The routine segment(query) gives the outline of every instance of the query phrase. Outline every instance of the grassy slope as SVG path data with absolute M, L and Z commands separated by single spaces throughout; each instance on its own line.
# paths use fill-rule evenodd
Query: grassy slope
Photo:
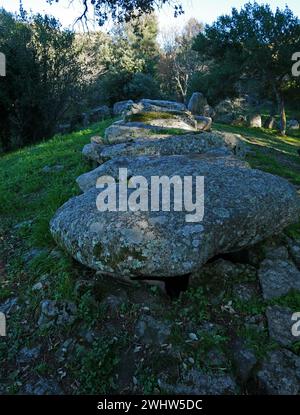
M 78 265 L 66 255 L 57 250 L 49 232 L 48 223 L 57 208 L 72 196 L 79 193 L 75 180 L 77 176 L 90 168 L 82 159 L 81 152 L 83 145 L 89 142 L 90 136 L 97 134 L 101 135 L 112 120 L 107 120 L 88 129 L 63 136 L 56 136 L 52 140 L 5 155 L 0 158 L 0 274 L 1 281 L 0 292 L 0 303 L 18 295 L 19 302 L 28 305 L 15 313 L 9 321 L 10 334 L 6 343 L 0 342 L 0 394 L 1 392 L 1 378 L 9 379 L 9 393 L 17 392 L 22 382 L 31 376 L 45 376 L 52 375 L 55 367 L 52 354 L 45 351 L 42 360 L 31 369 L 31 375 L 19 373 L 14 363 L 17 352 L 24 346 L 31 347 L 42 338 L 44 350 L 51 344 L 58 344 L 71 335 L 71 328 L 56 329 L 55 333 L 40 330 L 34 323 L 38 318 L 40 301 L 46 298 L 74 301 L 78 307 L 78 317 L 90 327 L 101 321 L 101 309 L 94 298 L 94 293 L 88 289 L 83 293 L 78 291 L 78 280 L 85 280 L 91 278 L 91 272 Z M 283 138 L 263 130 L 216 125 L 215 128 L 243 134 L 253 151 L 248 158 L 252 166 L 286 177 L 296 185 L 300 185 L 300 159 L 297 153 L 300 143 L 300 134 Z M 82 361 L 79 347 L 72 361 L 67 365 L 68 377 L 67 392 L 72 393 L 71 383 L 76 379 L 80 379 L 81 387 L 74 392 L 98 393 L 111 390 L 111 370 L 117 362 L 115 346 L 110 338 L 94 343 Z M 209 302 L 198 288 L 185 294 L 182 299 L 168 310 L 171 320 L 179 317 L 189 322 L 189 316 L 199 315 L 199 303 L 204 311 Z M 264 309 L 265 305 L 258 301 L 247 305 L 236 302 L 234 306 L 243 313 L 247 312 L 256 314 Z M 142 392 L 153 391 L 152 377 L 146 369 L 134 374 L 140 377 L 143 387 Z M 280 300 L 282 304 L 289 304 L 299 312 L 300 302 L 299 295 L 292 294 Z M 47 278 L 48 284 L 42 294 L 32 292 L 31 287 L 43 277 Z M 64 165 L 63 171 L 45 173 L 41 170 L 46 166 Z M 207 347 L 218 346 L 224 337 L 217 335 L 207 341 Z M 266 339 L 253 337 L 254 347 L 264 349 Z M 134 321 L 134 312 L 131 308 L 123 311 L 128 313 L 128 325 Z M 39 251 L 32 260 L 24 259 L 33 248 Z M 174 342 L 179 342 L 182 334 L 178 327 L 179 332 L 173 332 Z M 299 225 L 289 230 L 291 234 L 298 236 Z M 106 364 L 95 369 L 95 362 L 106 360 Z M 195 324 L 199 325 L 199 321 L 208 317 L 204 313 Z M 231 290 L 226 300 L 231 300 Z M 250 340 L 252 333 L 246 333 Z M 24 221 L 23 225 L 14 227 Z M 167 315 L 167 305 L 164 311 Z

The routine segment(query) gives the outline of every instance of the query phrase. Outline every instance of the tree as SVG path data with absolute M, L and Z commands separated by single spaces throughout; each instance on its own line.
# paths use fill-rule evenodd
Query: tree
M 248 3 L 239 11 L 233 7 L 231 15 L 220 16 L 211 26 L 207 25 L 204 32 L 198 35 L 194 45 L 195 50 L 214 60 L 215 63 L 231 69 L 231 73 L 235 75 L 236 80 L 247 77 L 251 79 L 256 79 L 266 91 L 272 90 L 279 108 L 281 123 L 281 133 L 285 135 L 286 129 L 285 100 L 285 93 L 296 85 L 297 79 L 291 77 L 291 58 L 294 52 L 300 50 L 300 27 L 299 20 L 288 7 L 282 10 L 278 8 L 274 14 L 269 5 L 260 5 L 256 3 Z
M 86 19 L 90 9 L 92 8 L 100 25 L 104 24 L 110 16 L 119 23 L 128 22 L 134 18 L 142 16 L 144 14 L 152 14 L 155 10 L 156 7 L 160 7 L 166 4 L 172 5 L 174 9 L 174 15 L 176 17 L 184 13 L 181 4 L 175 0 L 77 0 L 82 3 L 83 8 L 81 16 L 77 19 Z M 49 3 L 59 2 L 59 0 L 45 0 Z
M 6 77 L 1 78 L 0 97 L 0 143 L 5 150 L 21 146 L 51 136 L 55 130 L 58 123 L 69 109 L 73 102 L 77 102 L 81 75 L 81 69 L 77 59 L 77 52 L 74 46 L 74 34 L 68 31 L 62 30 L 59 23 L 52 17 L 38 15 L 29 17 L 23 10 L 21 16 L 16 17 L 0 9 L 0 48 L 6 56 L 8 68 Z
M 176 94 L 182 102 L 186 101 L 189 85 L 194 72 L 203 70 L 206 67 L 199 54 L 192 49 L 193 41 L 196 36 L 203 30 L 203 25 L 195 19 L 190 19 L 181 32 L 177 32 L 173 29 L 163 34 L 164 49 L 161 55 L 159 69 L 161 81 L 164 88 L 169 93 L 176 90 Z
M 159 47 L 157 42 L 158 26 L 156 15 L 142 15 L 131 22 L 117 25 L 111 33 L 110 53 L 107 56 L 107 60 L 105 63 L 106 73 L 101 82 L 101 87 L 102 93 L 105 98 L 106 103 L 111 104 L 117 101 L 130 98 L 134 99 L 138 99 L 144 96 L 143 91 L 152 97 L 156 97 L 158 87 L 155 81 L 156 69 L 159 53 Z

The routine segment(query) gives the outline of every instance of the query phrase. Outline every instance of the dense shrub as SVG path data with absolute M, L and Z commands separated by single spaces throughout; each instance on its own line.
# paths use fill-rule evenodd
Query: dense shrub
M 52 136 L 57 124 L 64 116 L 74 101 L 78 99 L 81 69 L 77 61 L 77 54 L 74 45 L 74 34 L 62 29 L 58 21 L 47 16 L 43 17 L 40 15 L 29 17 L 24 13 L 20 18 L 2 11 L 0 13 L 0 50 L 6 55 L 7 65 L 7 76 L 1 78 L 0 101 L 0 145 L 3 150 L 7 150 L 40 140 Z

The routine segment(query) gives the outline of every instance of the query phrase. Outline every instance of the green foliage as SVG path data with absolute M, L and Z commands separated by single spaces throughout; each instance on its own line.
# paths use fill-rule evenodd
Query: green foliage
M 194 43 L 194 49 L 203 55 L 208 59 L 212 59 L 215 67 L 214 74 L 221 83 L 232 85 L 236 81 L 255 79 L 266 97 L 269 93 L 276 99 L 281 113 L 281 131 L 285 134 L 286 124 L 284 97 L 287 90 L 296 89 L 300 79 L 291 77 L 291 58 L 294 52 L 300 50 L 300 27 L 299 20 L 287 6 L 281 11 L 278 7 L 274 13 L 269 5 L 248 2 L 240 11 L 233 7 L 231 15 L 220 16 L 211 26 L 207 25 L 204 33 L 200 33 Z M 228 78 L 224 77 L 228 73 Z
M 88 351 L 80 347 L 77 350 L 77 359 L 81 362 L 80 366 L 77 370 L 77 377 L 80 384 L 80 394 L 91 394 L 97 392 L 97 394 L 106 394 L 111 392 L 114 388 L 114 376 L 113 376 L 115 368 L 119 361 L 117 349 L 118 349 L 118 343 L 113 339 L 106 338 L 102 338 L 95 340 L 90 351 Z
M 156 16 L 151 14 L 140 17 L 133 22 L 117 26 L 110 34 L 108 53 L 103 62 L 106 71 L 100 82 L 100 86 L 102 93 L 103 101 L 109 104 L 113 104 L 117 101 L 127 99 L 139 99 L 146 96 L 152 98 L 158 98 L 160 94 L 158 85 L 155 79 L 156 67 L 159 57 L 159 49 L 157 41 L 158 29 L 158 24 Z
M 148 74 L 141 73 L 137 73 L 133 75 L 133 76 L 130 82 L 125 86 L 125 90 L 126 96 L 137 100 L 141 99 L 145 97 L 151 97 L 151 99 L 155 99 L 160 98 L 160 94 L 159 85 L 157 81 L 156 81 L 154 77 Z
M 56 126 L 77 96 L 81 70 L 77 62 L 76 51 L 74 47 L 74 34 L 62 29 L 58 21 L 47 16 L 28 16 L 25 12 L 19 18 L 0 10 L 0 49 L 6 56 L 8 68 L 6 77 L 0 78 L 0 149 L 8 150 L 14 148 L 52 136 Z
M 201 72 L 206 70 L 206 65 L 202 58 L 202 56 L 192 49 L 193 40 L 203 29 L 203 25 L 193 18 L 192 17 L 186 24 L 181 33 L 177 33 L 173 30 L 163 33 L 163 41 L 164 39 L 163 49 L 161 53 L 158 69 L 158 74 L 161 84 L 161 89 L 163 94 L 170 98 L 184 102 L 187 100 L 187 96 L 189 89 L 191 93 L 191 81 L 194 73 L 198 71 Z

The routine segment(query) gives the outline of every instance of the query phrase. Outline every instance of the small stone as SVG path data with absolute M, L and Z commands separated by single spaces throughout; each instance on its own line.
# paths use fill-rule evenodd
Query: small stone
M 17 306 L 18 299 L 16 298 L 12 298 L 8 299 L 3 303 L 0 304 L 0 312 L 6 315 L 9 315 Z
M 284 246 L 270 247 L 270 246 L 266 248 L 266 258 L 274 260 L 288 260 L 289 256 L 289 254 L 287 248 Z
M 287 129 L 298 130 L 299 130 L 300 126 L 299 121 L 294 119 L 290 120 L 289 120 L 287 124 Z
M 39 291 L 43 289 L 43 284 L 40 282 L 36 283 L 32 288 L 32 291 Z
M 263 363 L 260 371 L 258 372 L 257 377 L 261 391 L 270 395 L 299 395 L 300 391 L 300 357 L 286 350 L 277 350 L 269 353 Z
M 23 259 L 25 263 L 29 263 L 37 257 L 43 254 L 47 254 L 49 252 L 45 249 L 35 248 L 31 248 L 25 255 L 24 253 Z
M 91 144 L 95 143 L 96 144 L 101 144 L 99 145 L 103 144 L 103 138 L 99 136 L 95 136 L 91 137 Z
M 34 221 L 32 220 L 27 220 L 23 221 L 15 225 L 14 228 L 16 230 L 22 229 L 26 227 L 31 227 L 31 225 L 32 225 Z
M 291 261 L 278 259 L 265 259 L 261 264 L 259 269 L 258 274 L 262 287 L 263 295 L 266 300 L 268 300 L 288 294 L 291 289 L 300 290 L 300 272 Z
M 293 312 L 292 310 L 288 308 L 276 305 L 268 308 L 267 307 L 266 314 L 268 320 L 269 334 L 272 339 L 281 345 L 286 347 L 290 347 L 294 343 L 300 340 L 300 338 L 293 336 L 292 331 L 292 327 L 294 323 L 292 320 Z
M 171 324 L 168 322 L 155 320 L 152 316 L 147 315 L 141 317 L 138 322 L 136 326 L 135 332 L 137 337 L 141 343 L 151 345 L 149 344 L 153 344 L 160 345 L 166 343 L 171 333 Z
M 193 341 L 198 341 L 199 340 L 197 335 L 194 333 L 189 333 L 189 338 Z
M 257 359 L 253 351 L 248 349 L 245 345 L 243 341 L 237 340 L 233 345 L 233 359 L 237 372 L 238 377 L 240 378 L 242 382 L 247 382 L 251 375 L 252 371 L 257 363 Z
M 248 116 L 248 121 L 249 127 L 254 128 L 261 128 L 262 126 L 262 119 L 260 114 L 256 114 Z
M 243 283 L 236 285 L 233 290 L 234 294 L 238 299 L 242 301 L 247 302 L 254 298 L 257 294 L 257 292 L 253 284 L 249 283 Z
M 41 346 L 40 345 L 36 347 L 31 349 L 30 349 L 26 347 L 22 348 L 19 353 L 17 357 L 17 362 L 21 364 L 28 363 L 29 363 L 37 359 L 40 355 L 41 350 Z
M 67 325 L 71 324 L 75 321 L 76 315 L 76 308 L 75 304 L 67 301 L 60 301 L 43 300 L 40 305 L 41 309 L 41 313 L 38 322 L 38 326 L 51 325 Z
M 41 378 L 34 384 L 26 384 L 25 389 L 25 394 L 32 395 L 62 395 L 63 393 L 62 389 L 56 381 L 50 379 Z
M 300 240 L 296 240 L 290 239 L 289 238 L 288 243 L 289 252 L 293 261 L 299 269 L 300 267 Z

